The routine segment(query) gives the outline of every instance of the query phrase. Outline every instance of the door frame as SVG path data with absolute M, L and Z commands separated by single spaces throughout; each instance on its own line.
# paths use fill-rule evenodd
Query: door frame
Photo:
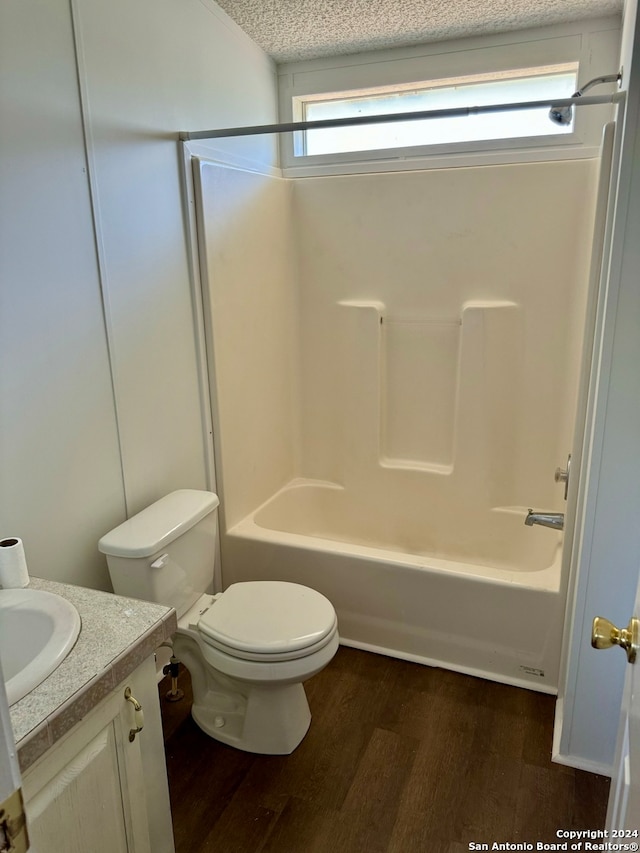
M 590 646 L 591 622 L 597 614 L 626 625 L 638 578 L 638 555 L 640 551 L 640 454 L 636 451 L 640 432 L 640 177 L 640 39 L 636 0 L 626 2 L 623 26 L 623 88 L 627 91 L 618 161 L 614 163 L 608 239 L 603 258 L 599 317 L 596 323 L 581 471 L 572 554 L 554 738 L 553 759 L 561 763 L 610 776 L 613 762 L 626 662 L 621 654 L 616 661 L 594 653 Z

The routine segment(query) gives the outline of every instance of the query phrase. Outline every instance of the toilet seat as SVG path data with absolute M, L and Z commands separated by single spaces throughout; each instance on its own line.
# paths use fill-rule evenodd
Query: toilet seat
M 295 660 L 311 655 L 327 646 L 335 636 L 337 629 L 337 619 L 332 605 L 324 596 L 312 589 L 293 583 L 274 581 L 256 581 L 233 584 L 201 615 L 196 627 L 201 639 L 207 645 L 227 655 L 244 660 L 268 663 Z

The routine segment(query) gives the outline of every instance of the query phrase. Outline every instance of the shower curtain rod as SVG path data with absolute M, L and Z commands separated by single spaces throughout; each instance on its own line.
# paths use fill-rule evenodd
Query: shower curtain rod
M 485 113 L 511 111 L 525 109 L 577 106 L 586 106 L 604 104 L 617 104 L 624 100 L 625 91 L 609 95 L 595 96 L 583 96 L 554 100 L 546 100 L 444 109 L 369 116 L 361 116 L 342 118 L 229 128 L 205 131 L 179 132 L 179 139 L 183 141 L 290 132 L 319 129 L 413 120 L 471 116 Z

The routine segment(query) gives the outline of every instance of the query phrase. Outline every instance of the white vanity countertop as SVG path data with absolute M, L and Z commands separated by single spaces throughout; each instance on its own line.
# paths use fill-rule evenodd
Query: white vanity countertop
M 29 587 L 55 593 L 71 602 L 79 612 L 82 622 L 81 631 L 74 647 L 62 663 L 41 684 L 10 708 L 10 713 L 22 771 L 32 764 L 106 696 L 161 644 L 173 634 L 177 627 L 175 610 L 164 606 L 114 595 L 109 593 L 31 577 Z

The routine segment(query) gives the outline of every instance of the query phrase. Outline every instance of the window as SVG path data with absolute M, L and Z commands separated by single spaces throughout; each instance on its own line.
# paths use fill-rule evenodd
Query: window
M 571 97 L 577 88 L 578 62 L 495 73 L 489 73 L 368 89 L 298 96 L 293 98 L 293 119 L 306 121 L 510 103 Z M 401 121 L 385 124 L 377 124 L 296 132 L 294 140 L 294 157 L 411 147 L 548 136 L 573 133 L 573 123 L 562 128 L 549 120 L 548 107 L 488 113 L 470 116 Z

